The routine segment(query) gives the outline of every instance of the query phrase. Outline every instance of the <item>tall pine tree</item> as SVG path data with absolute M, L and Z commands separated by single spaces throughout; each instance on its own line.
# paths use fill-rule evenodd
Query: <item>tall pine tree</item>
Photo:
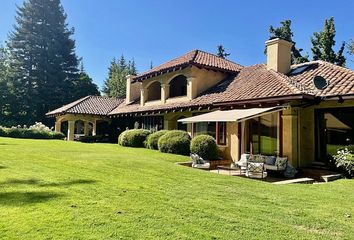
M 127 62 L 124 56 L 122 55 L 120 59 L 118 61 L 115 59 L 112 60 L 109 68 L 108 77 L 105 82 L 104 85 L 103 91 L 107 96 L 111 97 L 120 98 L 124 98 L 126 94 L 126 76 L 129 75 L 136 75 L 137 73 L 136 67 L 134 59 L 130 61 Z
M 16 124 L 16 123 L 11 120 L 12 107 L 16 106 L 17 105 L 12 103 L 14 103 L 14 98 L 13 100 L 14 95 L 12 93 L 10 84 L 9 80 L 10 76 L 8 56 L 8 52 L 6 48 L 0 46 L 0 126 L 10 126 Z
M 88 95 L 94 95 L 99 96 L 100 94 L 99 89 L 98 91 L 98 86 L 94 83 L 92 78 L 88 75 L 84 68 L 82 61 L 80 67 L 79 77 L 73 81 L 74 88 L 72 88 L 76 91 L 72 94 L 78 99 L 84 97 Z
M 59 0 L 25 0 L 22 6 L 18 7 L 17 11 L 16 24 L 10 36 L 8 47 L 10 51 L 10 68 L 13 75 L 11 79 L 14 93 L 16 97 L 17 109 L 13 114 L 17 122 L 29 124 L 35 121 L 43 120 L 46 112 L 71 101 L 75 98 L 73 92 L 75 92 L 73 81 L 79 77 L 78 63 L 78 59 L 75 53 L 75 41 L 71 38 L 73 34 L 73 29 L 69 29 L 66 20 L 66 15 L 62 6 Z
M 292 64 L 297 64 L 307 62 L 309 61 L 307 55 L 304 56 L 300 53 L 304 50 L 296 48 L 296 46 L 295 42 L 293 42 L 293 33 L 291 29 L 291 20 L 280 21 L 280 27 L 275 28 L 271 25 L 269 28 L 269 31 L 270 35 L 269 39 L 280 38 L 288 41 L 294 43 L 292 49 L 291 60 Z M 266 54 L 266 49 L 265 52 Z
M 333 48 L 336 42 L 335 39 L 336 31 L 333 17 L 330 18 L 325 20 L 324 28 L 322 31 L 314 33 L 311 39 L 312 45 L 313 60 L 321 60 L 336 64 L 340 66 L 345 66 L 346 60 L 344 56 L 345 42 L 343 42 L 337 54 Z
M 354 55 L 354 40 L 352 39 L 351 38 L 350 43 L 349 41 L 347 48 L 348 46 L 348 52 L 350 55 Z

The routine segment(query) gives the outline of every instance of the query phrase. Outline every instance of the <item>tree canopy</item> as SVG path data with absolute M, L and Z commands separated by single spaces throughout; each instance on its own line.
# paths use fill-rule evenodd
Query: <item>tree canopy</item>
M 218 45 L 217 48 L 217 53 L 216 55 L 221 58 L 225 59 L 232 54 L 228 53 L 227 53 L 223 45 Z
M 296 43 L 292 40 L 294 35 L 291 28 L 291 20 L 285 20 L 280 22 L 280 26 L 275 28 L 271 25 L 269 28 L 269 31 L 270 35 L 269 39 L 280 38 L 289 41 L 289 42 L 293 42 L 293 46 L 291 50 L 292 52 L 291 56 L 291 60 L 292 64 L 297 64 L 301 63 L 308 62 L 308 56 L 306 55 L 303 56 L 301 53 L 304 49 L 299 49 L 296 47 Z M 266 54 L 266 49 L 265 52 Z
M 109 97 L 124 98 L 126 94 L 126 76 L 129 75 L 135 75 L 138 73 L 137 72 L 134 60 L 130 60 L 127 62 L 123 54 L 119 60 L 114 59 L 112 60 L 108 69 L 108 76 L 104 84 L 103 92 Z
M 96 86 L 90 81 L 86 81 L 86 88 L 81 87 L 83 74 L 78 69 L 79 60 L 75 52 L 75 42 L 72 37 L 75 29 L 69 29 L 66 19 L 67 17 L 61 4 L 60 0 L 42 1 L 44 0 L 25 0 L 22 6 L 17 7 L 16 23 L 13 30 L 9 36 L 9 40 L 7 44 L 8 53 L 6 56 L 7 69 L 6 74 L 6 84 L 8 88 L 8 92 L 12 94 L 13 98 L 7 100 L 12 109 L 6 109 L 11 112 L 12 120 L 18 124 L 29 124 L 39 121 L 47 122 L 49 120 L 45 118 L 45 113 L 56 108 L 72 101 L 83 95 L 92 94 L 92 89 Z M 84 89 L 89 89 L 86 93 Z
M 336 31 L 333 17 L 325 20 L 324 26 L 323 30 L 319 32 L 315 32 L 311 38 L 312 46 L 313 60 L 321 60 L 336 64 L 340 66 L 345 66 L 346 60 L 344 56 L 345 42 L 343 42 L 340 48 L 336 54 L 335 50 L 333 48 L 336 43 L 335 39 Z

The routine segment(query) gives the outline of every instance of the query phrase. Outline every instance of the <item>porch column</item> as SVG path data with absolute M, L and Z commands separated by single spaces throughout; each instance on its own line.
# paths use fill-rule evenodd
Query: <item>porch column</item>
M 148 92 L 146 88 L 141 88 L 140 93 L 140 105 L 143 106 L 144 106 L 146 101 L 148 98 Z
M 67 141 L 73 141 L 74 139 L 75 123 L 75 121 L 68 121 L 68 128 L 67 137 Z
M 191 76 L 187 78 L 187 96 L 189 100 L 190 100 L 194 99 L 197 95 L 196 89 L 197 91 L 197 85 L 196 87 L 197 82 L 195 80 L 194 82 L 195 78 L 196 77 Z
M 59 133 L 60 131 L 61 133 L 61 121 L 56 121 L 55 124 L 55 132 Z
M 298 167 L 298 121 L 297 110 L 295 109 L 289 109 L 283 111 L 282 119 L 283 123 L 283 155 L 288 157 L 289 162 L 295 167 Z
M 166 103 L 167 98 L 169 98 L 170 92 L 170 85 L 168 84 L 161 84 L 161 102 L 162 104 Z
M 96 119 L 95 121 L 94 119 L 93 124 L 92 136 L 96 136 Z
M 84 122 L 84 135 L 87 136 L 89 135 L 89 122 L 85 121 Z

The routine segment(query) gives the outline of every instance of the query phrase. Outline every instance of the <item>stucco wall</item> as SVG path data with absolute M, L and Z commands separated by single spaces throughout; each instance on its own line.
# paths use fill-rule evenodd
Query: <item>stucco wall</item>
M 300 154 L 299 161 L 301 166 L 305 166 L 309 165 L 316 160 L 315 157 L 316 146 L 315 139 L 316 130 L 315 121 L 315 110 L 318 109 L 334 108 L 347 107 L 354 107 L 354 100 L 346 100 L 343 104 L 337 102 L 339 101 L 328 101 L 322 102 L 318 105 L 314 105 L 304 108 L 303 107 L 299 113 L 300 125 L 300 135 L 299 139 L 300 143 Z
M 227 144 L 224 146 L 219 145 L 220 152 L 222 153 L 222 157 L 226 160 L 230 160 L 237 161 L 239 160 L 239 147 L 238 128 L 238 123 L 234 122 L 227 122 Z

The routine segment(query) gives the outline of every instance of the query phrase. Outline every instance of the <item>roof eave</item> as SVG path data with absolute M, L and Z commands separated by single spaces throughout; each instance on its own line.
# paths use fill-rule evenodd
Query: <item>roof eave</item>
M 301 94 L 297 94 L 278 96 L 274 96 L 261 98 L 247 99 L 237 100 L 233 101 L 217 102 L 212 105 L 217 106 L 224 107 L 222 106 L 242 105 L 256 104 L 267 103 L 273 103 L 283 101 L 302 100 L 314 100 L 315 96 L 314 95 L 299 93 Z

